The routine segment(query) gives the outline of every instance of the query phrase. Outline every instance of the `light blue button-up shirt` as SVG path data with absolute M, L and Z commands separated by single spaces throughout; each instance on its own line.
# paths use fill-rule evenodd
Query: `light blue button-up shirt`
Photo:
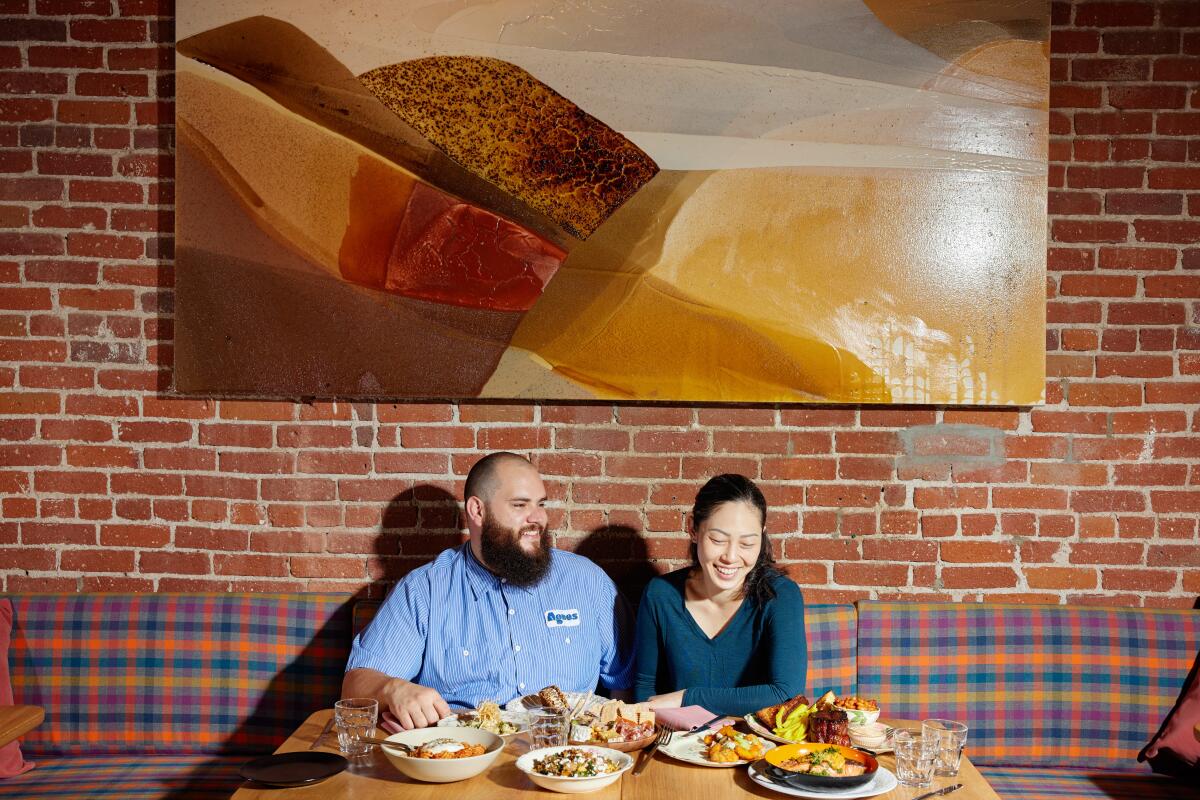
M 586 557 L 553 549 L 549 571 L 538 584 L 524 589 L 505 582 L 480 565 L 468 543 L 442 552 L 434 561 L 411 572 L 396 585 L 369 626 L 355 637 L 346 670 L 368 668 L 437 689 L 449 704 L 471 708 L 488 699 L 502 703 L 552 684 L 566 691 L 590 691 L 600 684 L 615 691 L 632 688 L 632 623 L 629 608 L 605 573 Z

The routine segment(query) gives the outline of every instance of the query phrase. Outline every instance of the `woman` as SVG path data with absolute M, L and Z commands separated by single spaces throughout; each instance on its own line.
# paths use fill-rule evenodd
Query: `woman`
M 806 647 L 803 599 L 798 587 L 775 566 L 766 529 L 766 501 L 758 487 L 744 475 L 726 474 L 709 479 L 697 495 L 690 519 L 692 566 L 652 579 L 638 609 L 636 642 L 636 697 L 658 708 L 698 705 L 718 715 L 738 715 L 775 705 L 803 691 L 806 679 Z

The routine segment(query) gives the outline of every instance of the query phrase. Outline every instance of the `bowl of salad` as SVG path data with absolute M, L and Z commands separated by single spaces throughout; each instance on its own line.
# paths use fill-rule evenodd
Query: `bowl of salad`
M 532 750 L 519 757 L 516 763 L 517 768 L 526 774 L 534 784 L 550 790 L 563 793 L 584 793 L 598 790 L 619 780 L 622 774 L 633 766 L 634 758 L 626 753 L 598 746 L 575 746 L 569 745 Z

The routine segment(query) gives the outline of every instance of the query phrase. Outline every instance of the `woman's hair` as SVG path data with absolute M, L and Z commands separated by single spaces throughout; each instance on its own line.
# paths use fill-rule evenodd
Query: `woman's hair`
M 775 564 L 770 541 L 766 529 L 767 504 L 764 495 L 752 480 L 739 474 L 721 474 L 710 479 L 698 492 L 692 510 L 692 527 L 698 533 L 701 526 L 719 506 L 731 502 L 745 502 L 758 510 L 762 529 L 760 555 L 747 576 L 740 593 L 741 597 L 750 599 L 758 609 L 776 596 L 771 581 L 782 574 Z M 693 541 L 690 546 L 690 554 L 694 568 L 699 566 L 697 542 Z

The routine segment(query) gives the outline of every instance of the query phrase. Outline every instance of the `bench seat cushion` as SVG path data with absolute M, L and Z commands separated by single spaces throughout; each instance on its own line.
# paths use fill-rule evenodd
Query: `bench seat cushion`
M 1194 800 L 1197 796 L 1196 789 L 1179 780 L 1166 778 L 1148 772 L 1128 773 L 1094 770 L 1075 770 L 1032 768 L 984 767 L 978 768 L 1002 800 Z
M 127 800 L 141 800 L 145 798 L 170 798 L 174 800 L 227 800 L 243 782 L 238 773 L 239 767 L 247 760 L 247 756 L 160 756 L 123 755 L 119 756 L 47 757 L 37 759 L 35 770 L 0 782 L 0 797 L 4 800 L 82 800 L 94 798 L 121 798 Z

